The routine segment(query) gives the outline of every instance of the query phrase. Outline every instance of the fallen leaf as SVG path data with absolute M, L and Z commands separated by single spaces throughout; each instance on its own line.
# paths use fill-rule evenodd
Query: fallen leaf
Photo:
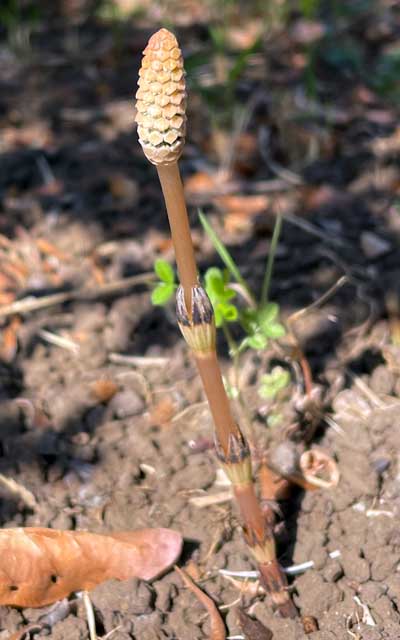
M 270 203 L 270 198 L 263 194 L 258 195 L 227 195 L 216 197 L 214 202 L 223 210 L 238 213 L 244 213 L 250 217 L 265 212 Z
M 150 420 L 152 425 L 163 426 L 170 426 L 170 423 L 175 414 L 177 410 L 176 406 L 173 402 L 170 397 L 165 397 L 160 400 L 154 407 L 151 411 L 149 415 Z
M 305 483 L 314 489 L 322 488 L 326 489 L 330 489 L 337 486 L 340 478 L 340 474 L 336 462 L 327 454 L 320 449 L 316 447 L 302 453 L 300 457 L 299 466 Z
M 15 316 L 9 323 L 5 328 L 2 333 L 2 337 L 0 347 L 0 359 L 7 363 L 13 362 L 18 348 L 18 338 L 17 334 L 21 324 L 21 319 Z
M 0 292 L 0 306 L 3 305 L 7 305 L 12 303 L 15 299 L 15 293 L 11 292 Z
M 210 617 L 211 632 L 208 640 L 226 640 L 226 629 L 220 614 L 216 605 L 212 599 L 198 587 L 185 571 L 176 566 L 175 569 L 188 589 L 193 593 L 200 602 L 206 609 Z
M 46 255 L 54 257 L 61 261 L 68 261 L 68 256 L 62 251 L 55 246 L 55 245 L 44 238 L 39 238 L 36 240 L 36 244 L 40 252 Z
M 52 603 L 65 597 L 75 591 L 90 590 L 102 582 L 111 579 L 125 580 L 134 577 L 146 580 L 153 580 L 173 565 L 181 553 L 182 539 L 180 533 L 167 529 L 145 529 L 134 531 L 120 532 L 104 535 L 80 531 L 62 531 L 43 528 L 17 528 L 0 530 L 0 605 L 24 607 L 39 607 Z
M 198 195 L 202 195 L 206 193 L 215 191 L 218 185 L 217 185 L 215 180 L 210 174 L 203 172 L 197 172 L 186 179 L 184 184 L 185 192 L 188 197 L 192 197 Z
M 252 219 L 259 214 L 265 213 L 269 206 L 270 200 L 266 195 L 226 195 L 224 196 L 219 196 L 214 199 L 215 204 L 225 213 L 224 218 L 224 228 L 230 233 L 243 233 L 250 230 L 252 226 Z
M 239 625 L 243 633 L 246 640 L 271 640 L 273 636 L 271 630 L 264 626 L 261 622 L 250 617 L 242 608 L 238 607 L 236 611 L 238 619 Z

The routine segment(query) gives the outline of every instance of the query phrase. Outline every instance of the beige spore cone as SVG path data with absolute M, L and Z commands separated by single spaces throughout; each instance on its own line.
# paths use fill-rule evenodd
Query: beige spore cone
M 182 54 L 175 36 L 164 28 L 154 34 L 150 39 L 144 51 L 139 76 L 136 107 L 137 111 L 136 120 L 138 127 L 138 133 L 139 141 L 148 160 L 154 164 L 169 164 L 177 161 L 182 153 L 185 139 L 186 121 L 186 92 Z

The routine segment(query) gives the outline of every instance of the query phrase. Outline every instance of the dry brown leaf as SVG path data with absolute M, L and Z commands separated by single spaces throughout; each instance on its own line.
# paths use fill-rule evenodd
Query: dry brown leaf
M 319 488 L 330 489 L 337 486 L 340 478 L 340 474 L 336 462 L 327 454 L 320 449 L 316 447 L 302 453 L 299 464 L 305 482 L 314 489 Z
M 68 261 L 68 256 L 64 252 L 59 249 L 52 243 L 44 238 L 38 238 L 36 241 L 36 245 L 40 252 L 46 255 L 54 257 L 61 261 Z
M 224 226 L 226 230 L 231 233 L 245 232 L 250 230 L 252 226 L 252 219 L 259 214 L 264 213 L 268 208 L 270 201 L 268 197 L 264 195 L 247 195 L 243 196 L 235 195 L 228 195 L 224 196 L 219 196 L 214 199 L 215 204 L 225 213 L 224 220 Z
M 15 357 L 18 347 L 18 339 L 17 334 L 21 324 L 21 319 L 15 316 L 9 323 L 5 328 L 2 333 L 0 348 L 0 358 L 5 362 L 9 363 L 13 361 Z
M 52 603 L 65 597 L 74 591 L 90 590 L 102 582 L 111 579 L 125 580 L 134 577 L 146 580 L 153 580 L 173 565 L 181 553 L 182 539 L 180 533 L 167 529 L 147 529 L 102 535 L 88 532 L 61 531 L 43 528 L 18 528 L 0 530 L 0 605 L 27 607 L 39 607 Z
M 176 406 L 170 397 L 165 397 L 160 400 L 152 409 L 149 415 L 149 418 L 152 424 L 159 426 L 170 426 L 171 421 L 175 414 L 177 410 Z
M 196 597 L 206 609 L 210 617 L 211 632 L 210 635 L 209 640 L 226 640 L 226 629 L 217 607 L 212 599 L 198 587 L 185 571 L 176 566 L 175 569 L 179 574 L 184 583 L 187 587 Z
M 186 194 L 189 196 L 202 195 L 202 194 L 215 191 L 218 185 L 215 180 L 210 174 L 203 172 L 198 172 L 186 178 L 184 185 Z
M 263 212 L 267 209 L 270 203 L 270 198 L 262 193 L 257 195 L 229 195 L 219 196 L 215 198 L 215 203 L 222 209 L 226 211 L 238 213 L 243 213 L 250 217 Z
M 11 292 L 0 292 L 0 306 L 3 305 L 8 305 L 15 301 L 15 293 Z

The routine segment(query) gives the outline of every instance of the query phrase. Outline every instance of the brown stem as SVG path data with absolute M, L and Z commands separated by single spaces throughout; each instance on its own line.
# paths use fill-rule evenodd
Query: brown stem
M 245 536 L 250 549 L 260 566 L 261 577 L 264 585 L 270 594 L 273 603 L 283 615 L 293 617 L 297 613 L 288 593 L 286 579 L 276 559 L 273 532 L 264 519 L 254 488 L 252 479 L 250 453 L 246 442 L 233 418 L 221 374 L 215 349 L 215 327 L 212 314 L 207 307 L 208 299 L 198 282 L 198 277 L 181 179 L 177 162 L 170 164 L 157 166 L 159 176 L 166 204 L 171 230 L 179 276 L 183 292 L 183 299 L 177 296 L 177 311 L 178 321 L 185 339 L 193 351 L 215 425 L 217 454 L 231 481 L 243 520 Z
M 184 291 L 186 306 L 189 311 L 191 307 L 190 289 L 198 284 L 198 276 L 187 212 L 182 183 L 179 168 L 177 162 L 165 165 L 157 165 L 157 169 L 166 205 L 171 231 L 180 283 L 183 287 Z
M 234 486 L 234 492 L 242 516 L 244 533 L 249 547 L 257 561 L 260 574 L 260 579 L 262 584 L 271 598 L 273 604 L 283 617 L 297 617 L 297 611 L 289 595 L 286 577 L 276 558 L 274 537 L 272 528 L 265 519 L 254 490 L 254 486 L 251 482 L 247 484 Z
M 196 362 L 199 372 L 209 404 L 215 426 L 217 437 L 226 455 L 228 454 L 229 442 L 229 434 L 237 434 L 238 428 L 232 416 L 229 401 L 226 394 L 216 354 L 214 351 L 204 357 L 196 357 Z

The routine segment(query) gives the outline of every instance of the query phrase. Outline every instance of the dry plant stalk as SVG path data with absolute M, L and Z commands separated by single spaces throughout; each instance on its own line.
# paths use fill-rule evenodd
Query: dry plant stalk
M 182 55 L 174 35 L 165 29 L 161 29 L 151 37 L 144 52 L 137 95 L 137 120 L 139 141 L 148 160 L 156 166 L 165 200 L 175 252 L 180 284 L 177 294 L 177 320 L 183 335 L 195 358 L 215 425 L 215 440 L 218 459 L 232 483 L 243 521 L 243 528 L 246 540 L 258 564 L 263 584 L 270 595 L 274 606 L 286 617 L 294 617 L 297 613 L 288 593 L 286 579 L 276 558 L 275 543 L 272 529 L 265 520 L 254 490 L 249 447 L 232 415 L 229 402 L 223 383 L 216 352 L 216 332 L 212 305 L 204 289 L 199 282 L 184 195 L 178 164 L 178 160 L 183 150 L 186 125 L 186 93 Z
M 124 580 L 135 577 L 151 581 L 170 568 L 177 560 L 181 552 L 182 538 L 178 532 L 167 529 L 145 529 L 134 531 L 120 532 L 104 535 L 81 531 L 61 531 L 43 528 L 18 528 L 0 530 L 0 605 L 24 607 L 41 607 L 66 597 L 73 591 L 90 590 L 105 580 L 114 579 Z
M 210 636 L 209 640 L 226 640 L 226 633 L 225 626 L 217 607 L 213 600 L 204 592 L 200 589 L 188 573 L 176 566 L 175 569 L 188 589 L 194 594 L 199 601 L 206 609 L 210 617 Z

